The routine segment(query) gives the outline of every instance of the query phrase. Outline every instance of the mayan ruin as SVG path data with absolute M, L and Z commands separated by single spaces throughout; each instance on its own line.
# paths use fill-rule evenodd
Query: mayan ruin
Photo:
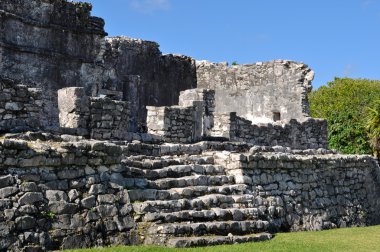
M 91 15 L 91 4 L 59 0 L 0 0 L 0 132 L 0 251 L 45 251 L 103 246 L 146 244 L 174 247 L 188 247 L 270 240 L 277 232 L 315 230 L 380 224 L 380 169 L 375 159 L 368 155 L 344 155 L 328 149 L 326 120 L 310 118 L 308 98 L 314 73 L 306 64 L 284 60 L 230 66 L 224 63 L 198 61 L 188 56 L 161 53 L 158 43 L 125 37 L 107 37 L 103 19 Z

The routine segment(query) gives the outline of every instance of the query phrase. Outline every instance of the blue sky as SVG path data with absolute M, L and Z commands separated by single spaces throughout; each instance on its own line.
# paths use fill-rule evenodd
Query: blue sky
M 313 82 L 314 89 L 338 77 L 380 79 L 380 0 L 217 0 L 89 0 L 93 5 L 93 15 L 104 18 L 106 22 L 106 30 L 110 36 L 122 35 L 159 42 L 162 53 L 175 53 L 188 55 L 200 60 L 207 60 L 215 62 L 225 61 L 229 62 L 248 63 L 278 59 L 286 59 L 305 62 L 317 73 Z

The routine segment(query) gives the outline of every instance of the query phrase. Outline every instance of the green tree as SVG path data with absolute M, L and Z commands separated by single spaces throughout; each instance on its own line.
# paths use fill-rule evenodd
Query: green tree
M 366 128 L 367 122 L 368 107 L 374 107 L 374 103 L 380 96 L 380 81 L 375 81 L 363 79 L 335 78 L 334 82 L 329 82 L 327 86 L 323 86 L 312 92 L 309 97 L 311 116 L 317 118 L 324 118 L 328 120 L 329 140 L 329 147 L 340 151 L 344 153 L 367 154 L 371 153 L 371 147 L 368 140 L 368 136 Z
M 368 108 L 368 113 L 367 130 L 370 146 L 372 147 L 372 151 L 375 157 L 376 156 L 380 165 L 380 100 L 377 100 L 374 108 Z

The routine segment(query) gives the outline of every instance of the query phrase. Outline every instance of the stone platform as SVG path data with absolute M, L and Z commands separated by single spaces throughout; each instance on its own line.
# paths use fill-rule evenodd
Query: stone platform
M 340 155 L 326 149 L 310 150 L 294 150 L 282 147 L 260 147 L 242 143 L 224 142 L 201 142 L 193 144 L 156 144 L 138 142 L 112 142 L 89 140 L 81 140 L 77 137 L 62 137 L 44 133 L 17 134 L 17 139 L 1 139 L 0 200 L 2 235 L 0 242 L 0 250 L 18 251 L 29 248 L 47 250 L 114 245 L 147 244 L 182 247 L 268 240 L 278 231 L 319 230 L 342 227 L 373 225 L 379 223 L 379 166 L 370 156 Z

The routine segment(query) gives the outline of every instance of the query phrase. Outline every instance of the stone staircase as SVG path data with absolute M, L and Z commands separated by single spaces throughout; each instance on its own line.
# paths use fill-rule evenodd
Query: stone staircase
M 167 156 L 161 157 L 139 156 L 129 156 L 123 162 L 127 174 L 140 182 L 129 188 L 129 195 L 133 208 L 134 219 L 139 225 L 138 229 L 141 240 L 146 244 L 164 245 L 174 247 L 186 247 L 236 243 L 267 240 L 272 238 L 272 234 L 268 233 L 269 224 L 264 215 L 255 205 L 255 199 L 251 187 L 245 184 L 236 184 L 234 176 L 226 174 L 224 167 L 214 163 L 214 152 L 197 155 Z

